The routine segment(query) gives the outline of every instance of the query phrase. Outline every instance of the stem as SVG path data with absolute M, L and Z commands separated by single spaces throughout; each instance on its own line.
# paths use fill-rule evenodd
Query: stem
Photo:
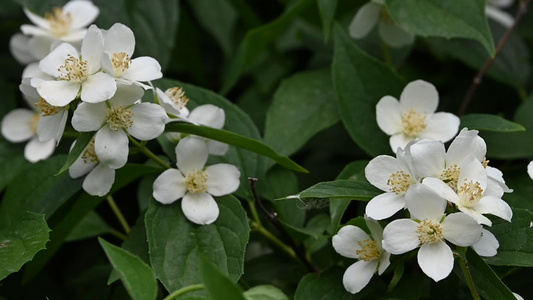
M 129 140 L 137 147 L 139 151 L 158 164 L 162 167 L 166 169 L 170 169 L 171 167 L 163 160 L 157 156 L 142 144 L 137 141 L 132 137 L 128 135 Z
M 111 230 L 113 231 L 109 232 L 116 237 L 122 240 L 123 241 L 125 241 L 127 238 L 127 236 L 120 232 L 114 229 Z
M 456 257 L 459 262 L 464 275 L 466 280 L 473 299 L 476 300 L 481 300 L 481 299 L 476 289 L 473 278 L 470 272 L 466 259 L 466 254 L 467 248 L 465 247 L 457 247 L 457 252 L 454 252 L 454 256 Z
M 474 93 L 479 85 L 480 85 L 485 74 L 489 69 L 503 48 L 521 20 L 526 13 L 531 0 L 522 0 L 519 5 L 519 8 L 516 14 L 514 23 L 505 33 L 498 43 L 494 56 L 489 58 L 485 63 L 481 69 L 476 75 L 473 80 L 465 96 L 458 112 L 459 116 L 463 115 L 471 101 Z
M 306 265 L 298 256 L 294 250 L 294 249 L 288 246 L 267 230 L 260 224 L 250 219 L 252 230 L 257 232 L 262 235 L 270 241 L 281 250 L 287 254 L 289 256 L 300 264 L 305 267 Z
M 117 217 L 123 228 L 127 235 L 130 231 L 131 230 L 129 225 L 126 220 L 124 216 L 116 204 L 112 196 L 111 195 L 107 195 L 106 198 L 107 201 L 110 206 Z
M 381 41 L 381 46 L 384 59 L 387 64 L 394 67 L 394 63 L 393 62 L 392 57 L 389 46 L 383 41 Z
M 198 290 L 204 289 L 206 287 L 202 284 L 195 284 L 197 285 L 192 285 L 184 287 L 172 293 L 163 299 L 166 300 L 171 300 L 190 292 L 192 292 Z

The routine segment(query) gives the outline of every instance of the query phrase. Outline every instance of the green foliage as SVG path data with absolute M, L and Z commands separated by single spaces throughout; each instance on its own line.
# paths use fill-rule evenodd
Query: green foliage
M 525 129 L 522 125 L 509 121 L 497 116 L 488 114 L 469 114 L 461 117 L 461 127 L 465 127 L 469 129 L 474 129 L 490 131 L 497 132 L 508 132 L 525 131 Z

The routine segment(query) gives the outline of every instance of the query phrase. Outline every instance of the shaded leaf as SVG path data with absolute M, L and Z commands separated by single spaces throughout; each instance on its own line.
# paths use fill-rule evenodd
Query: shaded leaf
M 382 192 L 367 182 L 348 180 L 334 180 L 336 181 L 321 182 L 304 190 L 297 195 L 293 195 L 278 199 L 297 199 L 302 201 L 316 199 L 330 199 L 334 198 L 368 201 L 374 197 L 382 193 Z
M 508 132 L 525 131 L 525 129 L 522 125 L 504 119 L 498 116 L 489 114 L 469 114 L 467 115 L 461 116 L 461 127 L 466 127 L 469 129 L 473 129 L 490 131 L 501 132 Z
M 209 295 L 210 295 L 210 299 L 224 299 L 245 300 L 243 293 L 239 286 L 237 285 L 220 270 L 208 259 L 200 255 L 200 260 L 199 264 L 202 280 Z
M 96 131 L 92 132 L 82 132 L 77 139 L 75 145 L 69 153 L 64 163 L 59 171 L 54 175 L 58 175 L 68 170 L 73 163 L 80 157 L 88 145 L 94 137 L 96 135 Z
M 319 9 L 320 15 L 322 20 L 322 24 L 325 40 L 327 42 L 329 37 L 333 20 L 337 6 L 337 4 L 338 0 L 317 0 L 317 2 Z
M 244 292 L 244 297 L 248 300 L 289 300 L 289 298 L 278 288 L 272 285 L 261 285 L 259 286 L 255 286 Z

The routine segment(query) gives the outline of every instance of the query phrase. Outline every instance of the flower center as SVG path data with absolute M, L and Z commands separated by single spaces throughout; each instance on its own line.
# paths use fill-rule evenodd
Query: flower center
M 185 183 L 186 187 L 188 191 L 195 194 L 205 192 L 207 189 L 207 182 L 208 176 L 204 171 L 200 170 L 198 171 L 189 173 L 186 178 Z
M 111 59 L 113 67 L 115 77 L 119 77 L 130 67 L 131 63 L 131 59 L 129 55 L 123 52 L 118 52 L 120 53 L 114 53 L 112 59 Z
M 426 121 L 427 117 L 426 114 L 422 114 L 411 109 L 402 115 L 402 123 L 403 129 L 405 134 L 409 136 L 415 136 L 419 135 L 422 131 L 426 129 L 427 125 Z
M 487 157 L 485 157 L 482 162 L 483 167 L 486 168 L 487 168 L 488 165 L 490 161 L 485 158 Z
M 185 95 L 185 93 L 182 88 L 178 87 L 173 87 L 166 90 L 165 93 L 173 102 L 178 108 L 178 109 L 182 109 L 187 104 L 189 100 Z
M 122 105 L 117 107 L 112 107 L 108 109 L 108 113 L 105 120 L 109 125 L 112 130 L 117 131 L 122 128 L 126 129 L 132 126 L 134 122 L 130 119 L 134 116 L 130 109 L 124 108 Z
M 87 146 L 82 155 L 82 158 L 85 164 L 91 163 L 95 163 L 99 161 L 96 155 L 95 150 L 95 141 L 93 138 L 90 143 Z
M 440 179 L 456 192 L 457 192 L 458 181 L 461 170 L 456 164 L 455 164 L 448 167 L 440 174 L 439 179 Z
M 358 255 L 361 260 L 368 261 L 373 260 L 378 258 L 382 255 L 381 254 L 377 246 L 377 241 L 369 239 L 364 239 L 366 240 L 362 240 L 358 241 L 358 244 L 361 248 L 361 250 L 356 250 L 356 254 Z
M 393 192 L 397 194 L 405 194 L 409 188 L 411 184 L 411 176 L 403 171 L 398 171 L 395 173 L 391 174 L 390 178 L 388 179 L 387 183 L 391 188 L 390 187 L 391 192 Z
M 471 208 L 475 207 L 479 201 L 483 196 L 483 190 L 481 187 L 479 182 L 475 182 L 469 181 L 471 182 L 466 182 L 460 186 L 457 192 L 460 198 L 461 204 L 466 207 Z
M 443 234 L 441 224 L 432 220 L 425 219 L 419 223 L 416 231 L 419 239 L 422 244 L 433 244 L 443 239 Z
M 33 117 L 30 118 L 29 123 L 31 131 L 35 134 L 37 134 L 38 123 L 39 123 L 40 118 L 40 114 L 36 113 Z
M 35 103 L 35 106 L 42 112 L 42 116 L 49 116 L 54 115 L 58 113 L 58 111 L 56 107 L 51 105 L 42 98 L 41 98 L 39 102 Z
M 69 30 L 72 23 L 72 18 L 70 13 L 64 14 L 61 7 L 56 7 L 52 9 L 52 13 L 49 12 L 45 14 L 45 19 L 49 22 L 53 35 L 57 37 L 61 37 L 66 34 Z
M 70 54 L 68 54 L 65 60 L 65 64 L 58 68 L 58 71 L 61 73 L 59 77 L 61 79 L 74 82 L 83 82 L 88 76 L 88 69 L 87 62 L 82 60 L 75 57 Z

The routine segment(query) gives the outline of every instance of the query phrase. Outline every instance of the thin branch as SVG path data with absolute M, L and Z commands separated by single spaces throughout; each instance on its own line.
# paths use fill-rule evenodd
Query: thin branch
M 508 40 L 517 27 L 519 23 L 523 17 L 527 12 L 531 0 L 522 0 L 519 4 L 519 8 L 516 14 L 514 23 L 505 33 L 498 43 L 494 56 L 489 58 L 474 78 L 465 96 L 458 112 L 459 116 L 463 115 L 466 111 L 468 107 L 477 88 L 481 83 L 485 74 L 486 74 L 501 51 L 508 41 Z

